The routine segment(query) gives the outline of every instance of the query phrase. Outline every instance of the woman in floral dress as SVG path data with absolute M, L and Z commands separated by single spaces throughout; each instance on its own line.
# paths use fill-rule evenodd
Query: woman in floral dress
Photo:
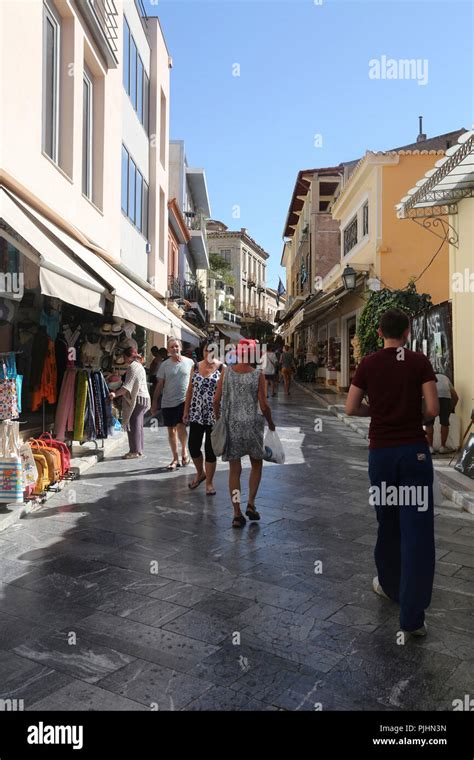
M 189 432 L 188 447 L 196 469 L 196 475 L 194 479 L 189 485 L 190 490 L 197 488 L 202 482 L 206 481 L 206 494 L 210 496 L 216 493 L 213 483 L 213 479 L 216 468 L 216 457 L 212 449 L 211 436 L 212 427 L 215 422 L 213 403 L 218 381 L 224 368 L 214 357 L 214 353 L 210 346 L 206 346 L 203 351 L 204 359 L 195 368 L 191 375 L 187 392 L 183 416 L 184 425 L 189 423 Z M 202 453 L 202 443 L 205 436 L 205 465 Z

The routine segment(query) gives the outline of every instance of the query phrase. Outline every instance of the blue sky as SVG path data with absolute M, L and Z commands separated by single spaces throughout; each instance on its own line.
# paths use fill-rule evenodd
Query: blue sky
M 173 63 L 171 74 L 171 139 L 185 139 L 189 165 L 205 168 L 213 218 L 220 219 L 232 229 L 247 227 L 252 237 L 270 254 L 266 282 L 273 287 L 284 273 L 280 266 L 283 228 L 297 172 L 303 168 L 330 166 L 360 157 L 367 150 L 385 150 L 416 140 L 419 114 L 424 116 L 424 131 L 430 136 L 470 126 L 474 120 L 473 95 L 473 3 L 469 0 L 439 2 L 403 0 L 388 2 L 384 0 L 323 0 L 320 5 L 311 0 L 143 0 L 149 14 L 159 16 Z M 426 60 L 427 84 L 420 84 L 414 79 L 370 79 L 369 60 L 386 58 Z M 233 218 L 236 206 L 240 207 L 240 218 Z

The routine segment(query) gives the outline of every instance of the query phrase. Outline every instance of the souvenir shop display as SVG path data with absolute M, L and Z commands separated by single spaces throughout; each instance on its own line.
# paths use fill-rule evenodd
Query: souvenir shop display
M 21 412 L 21 398 L 22 376 L 17 374 L 15 355 L 14 351 L 0 354 L 0 420 L 8 420 L 17 418 Z
M 11 420 L 5 420 L 0 423 L 0 503 L 5 504 L 18 504 L 23 503 L 23 471 L 20 450 L 19 423 Z

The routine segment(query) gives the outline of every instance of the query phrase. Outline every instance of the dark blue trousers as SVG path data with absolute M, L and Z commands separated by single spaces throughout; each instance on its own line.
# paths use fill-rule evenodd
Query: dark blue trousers
M 400 628 L 406 631 L 416 630 L 423 625 L 425 609 L 430 605 L 434 575 L 435 559 L 433 498 L 433 467 L 428 445 L 421 443 L 373 449 L 369 453 L 369 475 L 371 486 L 378 487 L 371 490 L 371 501 L 375 506 L 378 523 L 378 532 L 374 555 L 380 584 L 386 595 L 400 604 Z M 388 486 L 396 486 L 399 497 L 397 505 L 390 504 L 390 499 L 386 498 Z M 415 486 L 417 494 L 423 498 L 424 502 L 407 498 L 407 489 L 402 486 Z M 378 492 L 381 496 L 380 503 L 376 501 Z

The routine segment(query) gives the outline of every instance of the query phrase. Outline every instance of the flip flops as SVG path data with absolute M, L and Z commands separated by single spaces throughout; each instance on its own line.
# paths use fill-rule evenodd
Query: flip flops
M 204 474 L 196 483 L 196 481 L 189 483 L 188 486 L 189 489 L 192 490 L 196 489 L 200 484 L 206 480 L 206 476 Z

